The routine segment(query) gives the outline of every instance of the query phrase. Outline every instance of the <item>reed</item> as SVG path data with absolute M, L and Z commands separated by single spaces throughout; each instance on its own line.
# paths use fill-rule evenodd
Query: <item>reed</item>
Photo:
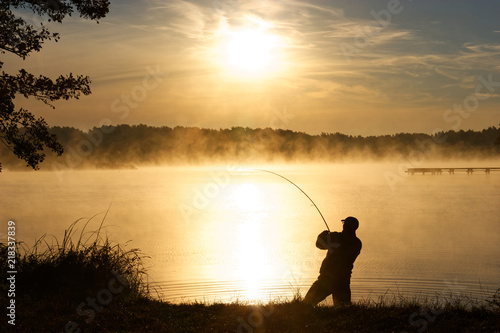
M 73 222 L 64 232 L 63 238 L 59 240 L 55 237 L 44 235 L 38 239 L 32 247 L 28 247 L 24 242 L 16 243 L 16 266 L 17 270 L 16 283 L 20 288 L 20 296 L 24 298 L 63 297 L 68 300 L 80 301 L 106 287 L 113 278 L 121 277 L 124 287 L 119 296 L 131 298 L 148 297 L 150 292 L 147 282 L 147 275 L 143 265 L 143 260 L 146 256 L 137 248 L 127 249 L 127 244 L 122 245 L 112 242 L 109 237 L 102 234 L 105 215 L 98 229 L 94 231 L 86 231 L 88 225 L 96 216 L 86 219 L 79 219 Z M 6 282 L 7 262 L 2 260 L 0 264 L 0 290 L 4 296 L 7 286 Z M 7 246 L 0 243 L 0 257 L 7 258 Z M 78 231 L 79 226 L 83 227 Z

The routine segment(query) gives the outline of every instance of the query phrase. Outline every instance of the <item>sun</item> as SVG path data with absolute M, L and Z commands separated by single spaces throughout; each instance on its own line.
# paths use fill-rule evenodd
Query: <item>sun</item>
M 254 72 L 262 70 L 271 65 L 273 58 L 273 50 L 276 45 L 276 37 L 267 34 L 261 31 L 253 31 L 249 30 L 245 31 L 235 32 L 231 33 L 231 37 L 226 50 L 229 62 L 233 66 L 238 69 L 249 72 Z
M 279 34 L 274 24 L 252 16 L 247 16 L 241 20 L 246 23 L 236 26 L 232 26 L 226 18 L 221 19 L 219 23 L 219 28 L 214 35 L 214 47 L 212 48 L 215 62 L 223 71 L 221 72 L 233 78 L 250 79 L 261 79 L 270 78 L 284 70 L 286 41 Z

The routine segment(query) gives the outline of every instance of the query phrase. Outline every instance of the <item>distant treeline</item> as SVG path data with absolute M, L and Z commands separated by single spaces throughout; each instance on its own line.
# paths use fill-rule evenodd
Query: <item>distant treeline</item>
M 433 135 L 414 133 L 401 133 L 392 135 L 370 136 L 355 136 L 338 133 L 325 133 L 314 135 L 282 129 L 233 127 L 229 129 L 208 129 L 192 127 L 154 127 L 143 125 L 119 125 L 94 128 L 86 132 L 72 127 L 53 127 L 50 131 L 55 134 L 65 149 L 65 153 L 59 157 L 47 151 L 47 157 L 41 166 L 43 170 L 88 167 L 105 168 L 168 164 L 226 162 L 318 162 L 353 161 L 395 159 L 408 159 L 419 160 L 495 158 L 500 156 L 500 128 L 492 127 L 479 131 L 450 131 L 437 133 Z M 18 159 L 3 145 L 0 150 L 2 163 L 5 168 L 25 168 L 24 162 Z

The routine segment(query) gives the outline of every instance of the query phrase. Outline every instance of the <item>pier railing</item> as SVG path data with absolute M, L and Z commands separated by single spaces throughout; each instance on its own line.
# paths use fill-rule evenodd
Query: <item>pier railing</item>
M 427 173 L 434 174 L 442 174 L 443 172 L 447 172 L 450 174 L 454 174 L 456 171 L 461 172 L 465 172 L 468 174 L 472 174 L 476 171 L 482 171 L 489 175 L 493 171 L 500 171 L 500 167 L 447 167 L 443 168 L 407 168 L 406 173 L 413 175 L 417 173 L 420 173 L 424 175 Z

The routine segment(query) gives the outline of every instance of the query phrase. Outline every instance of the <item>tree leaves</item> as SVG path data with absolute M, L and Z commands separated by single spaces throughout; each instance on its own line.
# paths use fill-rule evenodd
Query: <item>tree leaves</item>
M 18 75 L 14 76 L 2 72 L 0 79 L 0 86 L 3 85 L 4 92 L 10 95 L 12 99 L 15 98 L 15 93 L 21 94 L 26 98 L 31 96 L 39 100 L 52 107 L 53 107 L 49 102 L 61 99 L 67 100 L 70 98 L 79 98 L 81 94 L 88 95 L 91 93 L 90 88 L 90 81 L 88 77 L 80 76 L 74 77 L 72 73 L 65 76 L 61 75 L 54 81 L 42 75 L 36 77 L 21 68 Z
M 27 98 L 32 97 L 54 108 L 51 102 L 59 100 L 77 99 L 82 95 L 90 95 L 90 78 L 81 75 L 75 76 L 71 73 L 67 75 L 60 75 L 57 79 L 53 80 L 42 75 L 36 76 L 21 68 L 16 76 L 1 71 L 0 76 L 0 142 L 6 146 L 18 157 L 24 160 L 32 169 L 38 169 L 38 164 L 45 159 L 44 147 L 49 148 L 59 155 L 63 153 L 63 147 L 59 144 L 55 135 L 48 134 L 48 125 L 42 117 L 37 118 L 27 110 L 22 108 L 16 111 L 14 101 L 16 95 L 21 95 Z M 17 0 L 0 0 L 0 53 L 10 52 L 24 59 L 33 51 L 40 52 L 44 41 L 53 39 L 57 41 L 60 37 L 58 33 L 51 33 L 41 22 L 39 28 L 28 22 L 24 17 L 19 17 L 14 13 L 31 11 L 36 15 L 42 17 L 48 17 L 47 21 L 53 21 L 61 23 L 66 16 L 70 16 L 76 11 L 85 19 L 97 20 L 104 17 L 109 12 L 109 0 L 50 0 L 46 1 L 36 0 L 21 1 Z M 0 70 L 4 63 L 0 62 Z
M 42 117 L 36 118 L 33 114 L 26 110 L 21 108 L 19 111 L 15 111 L 7 115 L 3 115 L 0 119 L 0 128 L 1 135 L 0 140 L 18 157 L 26 161 L 27 165 L 35 169 L 39 169 L 38 164 L 44 161 L 45 156 L 44 152 L 44 145 L 59 155 L 63 154 L 63 147 L 57 140 L 56 136 L 48 132 L 48 125 Z

